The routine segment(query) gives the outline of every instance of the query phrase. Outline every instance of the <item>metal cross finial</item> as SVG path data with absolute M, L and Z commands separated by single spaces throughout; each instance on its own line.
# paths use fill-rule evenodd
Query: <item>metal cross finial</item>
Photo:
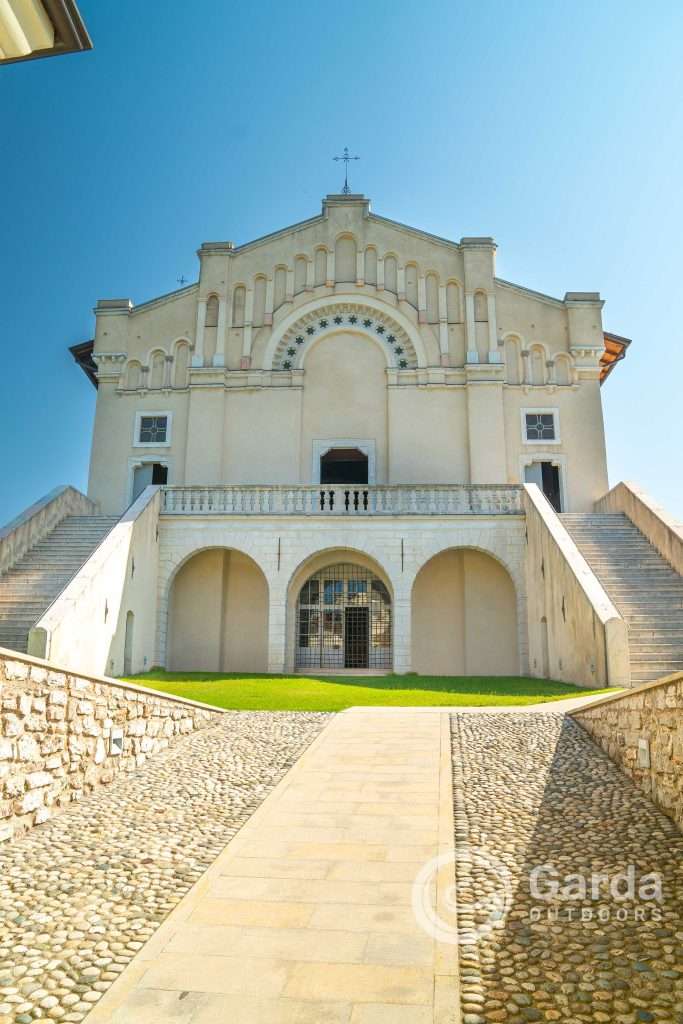
M 181 275 L 177 280 L 178 283 L 182 286 L 186 283 L 187 279 L 181 273 Z
M 350 156 L 349 153 L 348 147 L 344 146 L 344 151 L 342 156 L 337 156 L 333 157 L 333 161 L 343 161 L 345 164 L 345 182 L 341 193 L 347 195 L 351 192 L 348 182 L 348 165 L 350 161 L 360 160 L 360 156 Z

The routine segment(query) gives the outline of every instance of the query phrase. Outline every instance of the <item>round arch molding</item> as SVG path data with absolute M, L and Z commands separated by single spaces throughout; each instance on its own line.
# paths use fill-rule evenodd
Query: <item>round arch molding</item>
M 312 303 L 290 315 L 273 333 L 264 358 L 264 368 L 278 370 L 301 369 L 308 348 L 318 339 L 336 332 L 345 331 L 369 336 L 382 347 L 388 366 L 403 370 L 426 365 L 426 357 L 422 341 L 416 328 L 399 312 L 387 309 L 364 298 L 360 300 L 337 297 L 333 300 L 328 298 Z

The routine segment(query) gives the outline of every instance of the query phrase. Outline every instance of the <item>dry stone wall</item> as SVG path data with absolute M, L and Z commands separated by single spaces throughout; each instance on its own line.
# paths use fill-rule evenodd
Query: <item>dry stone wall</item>
M 603 749 L 667 815 L 683 829 L 683 674 L 676 674 L 624 694 L 613 696 L 574 713 L 574 717 Z
M 113 680 L 70 674 L 37 660 L 0 652 L 0 841 L 6 840 L 52 817 L 57 812 L 120 775 L 141 767 L 149 757 L 166 748 L 177 738 L 217 722 L 222 714 L 205 706 L 160 695 Z

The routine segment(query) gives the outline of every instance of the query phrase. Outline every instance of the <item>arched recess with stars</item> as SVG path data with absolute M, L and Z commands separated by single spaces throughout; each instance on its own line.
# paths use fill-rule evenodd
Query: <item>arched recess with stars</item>
M 426 365 L 426 356 L 419 333 L 411 322 L 395 310 L 390 311 L 364 298 L 362 301 L 337 297 L 333 300 L 327 298 L 313 302 L 298 310 L 283 321 L 273 333 L 264 358 L 264 369 L 294 370 L 302 367 L 308 349 L 320 339 L 341 331 L 357 335 L 368 335 L 381 345 L 387 366 L 402 370 L 410 370 Z

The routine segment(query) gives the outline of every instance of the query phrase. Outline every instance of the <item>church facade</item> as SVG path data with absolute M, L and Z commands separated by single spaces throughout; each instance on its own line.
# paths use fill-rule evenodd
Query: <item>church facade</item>
M 360 195 L 330 195 L 318 216 L 248 243 L 212 242 L 201 245 L 199 282 L 140 305 L 114 298 L 97 302 L 95 339 L 71 350 L 98 388 L 88 495 L 104 514 L 117 515 L 156 504 L 154 545 L 153 596 L 134 609 L 136 584 L 130 583 L 130 636 L 123 624 L 105 667 L 109 672 L 138 671 L 156 664 L 179 670 L 278 672 L 409 672 L 474 675 L 541 674 L 534 572 L 530 572 L 525 485 L 536 484 L 550 512 L 590 512 L 608 488 L 600 388 L 629 343 L 604 331 L 600 295 L 569 292 L 559 300 L 497 278 L 493 238 L 469 237 L 453 242 L 376 215 Z

